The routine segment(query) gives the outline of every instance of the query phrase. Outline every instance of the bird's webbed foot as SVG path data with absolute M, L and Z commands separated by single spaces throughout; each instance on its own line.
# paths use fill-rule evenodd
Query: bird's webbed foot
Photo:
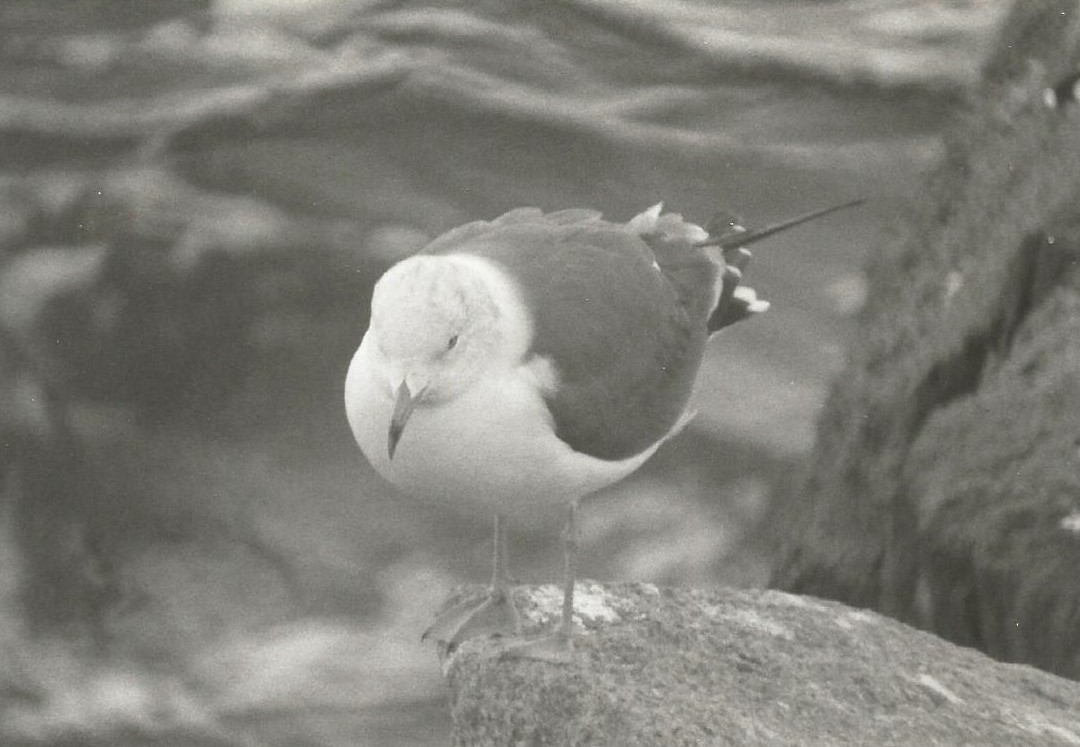
M 509 588 L 494 587 L 452 602 L 438 613 L 435 622 L 422 634 L 422 640 L 431 640 L 451 648 L 472 637 L 488 634 L 519 634 L 518 614 L 513 602 Z
M 469 638 L 486 634 L 507 634 L 516 635 L 520 633 L 519 617 L 513 601 L 508 571 L 506 534 L 503 517 L 497 514 L 494 527 L 493 577 L 491 586 L 484 591 L 466 595 L 462 598 L 450 601 L 436 616 L 436 620 L 423 634 L 421 640 L 432 640 L 439 645 L 451 649 Z

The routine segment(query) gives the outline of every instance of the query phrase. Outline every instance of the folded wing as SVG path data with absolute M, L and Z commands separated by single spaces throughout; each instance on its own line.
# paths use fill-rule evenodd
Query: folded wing
M 624 459 L 650 448 L 681 423 L 717 307 L 726 289 L 723 258 L 715 250 L 694 245 L 704 237 L 704 231 L 674 215 L 661 215 L 658 207 L 624 225 L 606 222 L 594 211 L 570 210 L 547 214 L 524 207 L 492 221 L 468 224 L 436 239 L 423 251 L 434 253 L 466 252 L 486 257 L 502 265 L 516 280 L 532 313 L 535 331 L 532 353 L 551 361 L 558 374 L 558 386 L 544 394 L 557 435 L 575 450 L 603 459 Z M 737 298 L 733 287 L 727 303 Z

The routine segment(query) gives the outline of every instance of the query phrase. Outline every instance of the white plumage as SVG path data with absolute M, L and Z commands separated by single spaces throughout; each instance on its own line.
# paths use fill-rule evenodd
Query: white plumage
M 447 500 L 510 516 L 512 520 L 529 522 L 556 506 L 600 489 L 630 474 L 651 456 L 658 444 L 623 460 L 604 460 L 576 451 L 556 436 L 553 418 L 543 397 L 558 387 L 558 372 L 550 360 L 528 354 L 532 339 L 532 322 L 512 279 L 487 259 L 465 256 L 434 257 L 420 256 L 404 260 L 381 279 L 374 293 L 372 322 L 352 361 L 346 381 L 347 415 L 356 440 L 369 461 L 384 478 L 407 492 L 433 500 Z M 483 348 L 482 365 L 476 369 L 471 356 L 453 363 L 438 354 L 425 361 L 423 355 L 396 357 L 385 352 L 384 336 L 428 334 L 417 328 L 416 320 L 453 313 L 455 288 L 472 287 L 477 294 L 488 294 L 492 306 L 473 311 L 472 324 L 483 329 L 484 341 L 457 341 L 451 354 L 470 344 Z M 398 387 L 404 379 L 413 392 L 424 391 L 431 401 L 413 411 L 391 458 L 386 445 Z M 418 341 L 417 349 L 439 352 L 458 331 L 452 323 L 436 336 Z M 429 273 L 441 275 L 423 288 L 416 309 L 400 298 L 416 291 L 416 278 Z M 452 285 L 444 282 L 453 273 L 458 274 Z

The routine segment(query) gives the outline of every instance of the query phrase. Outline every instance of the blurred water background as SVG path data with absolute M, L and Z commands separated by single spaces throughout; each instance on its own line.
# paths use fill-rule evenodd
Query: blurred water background
M 384 268 L 448 227 L 523 205 L 596 208 L 620 221 L 657 202 L 702 222 L 724 207 L 754 226 L 861 195 L 868 203 L 759 245 L 748 279 L 773 306 L 768 315 L 726 332 L 704 363 L 697 421 L 634 477 L 588 501 L 583 511 L 582 576 L 673 584 L 761 584 L 767 576 L 773 515 L 789 499 L 813 437 L 815 418 L 863 298 L 862 263 L 891 238 L 918 173 L 938 158 L 940 128 L 971 87 L 1006 4 L 959 0 L 698 0 L 429 1 L 421 0 L 6 0 L 0 7 L 0 568 L 0 736 L 4 744 L 199 745 L 439 745 L 448 742 L 445 692 L 433 652 L 417 641 L 436 606 L 455 584 L 487 578 L 491 519 L 397 495 L 367 468 L 349 435 L 340 404 L 343 373 L 365 327 L 371 285 Z M 519 528 L 513 539 L 513 572 L 525 582 L 554 581 L 559 573 L 558 515 L 548 525 Z

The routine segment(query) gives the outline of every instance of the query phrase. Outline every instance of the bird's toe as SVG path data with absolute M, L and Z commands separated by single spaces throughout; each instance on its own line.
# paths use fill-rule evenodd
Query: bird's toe
M 454 602 L 438 613 L 434 622 L 423 634 L 421 640 L 431 640 L 438 644 L 453 647 L 470 638 L 481 635 L 500 634 L 516 635 L 519 631 L 518 614 L 509 593 L 494 589 L 489 589 Z

